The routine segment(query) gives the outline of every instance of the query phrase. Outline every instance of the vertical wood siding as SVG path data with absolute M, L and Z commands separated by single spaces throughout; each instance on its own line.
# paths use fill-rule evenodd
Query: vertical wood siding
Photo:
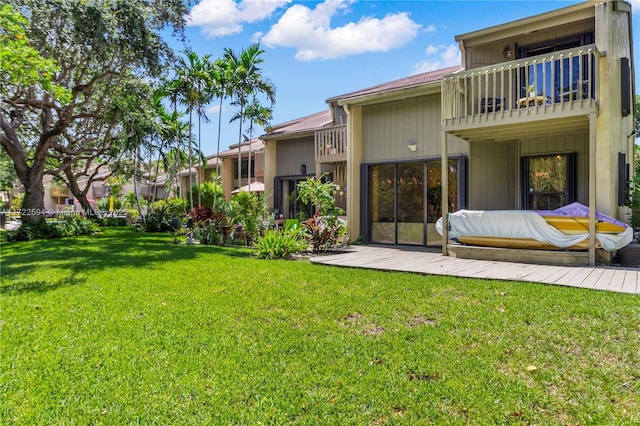
M 307 174 L 315 174 L 314 137 L 312 135 L 304 138 L 287 140 L 281 140 L 277 141 L 277 153 L 276 168 L 278 176 L 282 176 L 299 175 L 302 163 L 306 165 Z
M 441 105 L 440 94 L 436 94 L 413 99 L 386 103 L 385 104 L 363 107 L 363 162 L 401 161 L 417 158 L 437 157 L 441 155 Z M 460 139 L 450 136 L 448 150 L 450 155 L 466 155 L 468 151 L 468 143 Z M 416 151 L 409 150 L 409 145 L 416 145 Z

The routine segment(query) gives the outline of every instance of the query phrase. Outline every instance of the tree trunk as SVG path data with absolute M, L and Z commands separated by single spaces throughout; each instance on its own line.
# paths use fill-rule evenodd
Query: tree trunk
M 38 174 L 33 171 L 35 170 L 30 170 L 27 180 L 22 182 L 25 188 L 25 195 L 22 203 L 21 214 L 21 220 L 23 224 L 37 224 L 45 222 L 44 189 L 42 178 L 37 176 Z
M 88 190 L 91 186 L 93 181 L 88 181 L 86 184 L 85 190 L 81 190 L 80 186 L 78 184 L 77 180 L 69 166 L 64 169 L 64 173 L 67 179 L 67 183 L 71 191 L 74 196 L 79 202 L 83 210 L 82 215 L 88 217 L 92 217 L 96 215 L 95 211 L 88 201 L 86 194 Z

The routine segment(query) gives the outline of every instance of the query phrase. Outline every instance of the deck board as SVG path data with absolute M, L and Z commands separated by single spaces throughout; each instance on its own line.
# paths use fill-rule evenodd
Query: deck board
M 540 265 L 489 260 L 460 259 L 425 250 L 393 247 L 365 246 L 351 246 L 347 249 L 327 255 L 311 257 L 311 263 L 345 267 L 374 269 L 390 271 L 402 271 L 430 275 L 440 275 L 473 278 L 532 282 L 593 289 L 605 291 L 640 294 L 640 268 L 629 268 L 578 266 L 562 266 Z

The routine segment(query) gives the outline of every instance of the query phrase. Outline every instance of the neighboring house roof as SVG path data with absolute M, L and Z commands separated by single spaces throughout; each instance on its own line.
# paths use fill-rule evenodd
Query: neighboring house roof
M 230 146 L 226 151 L 221 151 L 218 155 L 214 154 L 207 156 L 207 163 L 206 167 L 211 167 L 215 166 L 219 163 L 222 164 L 220 159 L 228 157 L 233 157 L 238 155 L 238 144 Z M 264 148 L 264 143 L 259 139 L 255 138 L 248 142 L 243 142 L 240 146 L 241 153 L 246 153 L 250 151 L 254 153 L 262 151 Z M 185 168 L 178 173 L 179 176 L 189 176 L 189 168 Z M 191 173 L 193 174 L 197 173 L 198 165 L 194 165 L 191 169 Z
M 240 152 L 245 153 L 250 151 L 253 152 L 258 152 L 264 150 L 264 142 L 257 138 L 255 138 L 250 141 L 244 142 L 240 145 Z M 219 153 L 219 157 L 221 158 L 233 156 L 237 156 L 238 152 L 238 144 L 234 144 L 236 145 L 231 145 L 228 149 Z M 215 155 L 214 155 L 208 158 L 215 158 Z
M 333 124 L 331 112 L 328 108 L 327 110 L 302 117 L 282 123 L 272 126 L 270 132 L 260 137 L 262 140 L 277 139 L 275 138 L 281 139 L 289 137 L 296 137 L 311 133 L 316 130 Z
M 462 66 L 454 66 L 438 70 L 414 75 L 356 91 L 344 94 L 327 99 L 326 103 L 347 103 L 354 100 L 361 100 L 375 96 L 394 93 L 427 85 L 431 83 L 440 82 L 444 76 L 454 73 L 461 70 Z

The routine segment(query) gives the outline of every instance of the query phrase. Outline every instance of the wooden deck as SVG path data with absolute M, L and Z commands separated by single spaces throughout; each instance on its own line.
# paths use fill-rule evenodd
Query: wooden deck
M 401 271 L 429 275 L 443 275 L 474 278 L 532 282 L 634 294 L 640 294 L 640 268 L 576 266 L 556 266 L 468 259 L 460 259 L 453 257 L 447 257 L 427 249 L 371 246 L 350 246 L 344 250 L 323 256 L 316 256 L 311 258 L 312 263 L 346 267 L 374 269 L 388 271 Z

